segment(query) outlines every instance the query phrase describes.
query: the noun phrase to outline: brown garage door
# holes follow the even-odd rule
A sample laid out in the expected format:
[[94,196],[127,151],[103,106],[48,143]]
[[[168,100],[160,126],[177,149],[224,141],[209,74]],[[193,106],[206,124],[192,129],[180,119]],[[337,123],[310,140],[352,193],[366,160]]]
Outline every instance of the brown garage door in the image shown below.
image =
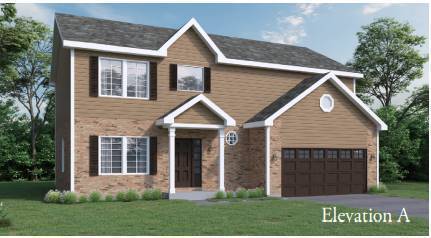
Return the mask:
[[282,196],[305,196],[362,193],[366,192],[367,176],[367,161],[366,163],[367,151],[364,149],[294,149],[287,148],[282,150]]

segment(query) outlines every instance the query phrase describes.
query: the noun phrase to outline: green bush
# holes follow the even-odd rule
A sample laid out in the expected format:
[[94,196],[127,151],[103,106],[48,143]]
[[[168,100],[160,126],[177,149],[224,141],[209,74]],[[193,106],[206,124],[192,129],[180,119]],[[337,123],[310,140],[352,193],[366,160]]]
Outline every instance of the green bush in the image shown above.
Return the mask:
[[388,190],[385,184],[381,183],[380,184],[378,188],[377,185],[375,185],[371,187],[370,186],[369,192],[372,193],[384,193],[388,191]]
[[114,201],[114,197],[111,195],[106,195],[105,198],[105,202],[110,202]]
[[0,227],[6,227],[11,225],[11,222],[9,218],[7,218],[6,208],[5,207],[1,201],[0,203]]
[[56,190],[49,190],[46,194],[44,198],[44,201],[48,203],[60,203],[62,198],[62,193],[60,191]]
[[142,197],[143,200],[158,200],[162,199],[162,193],[160,189],[148,189],[143,192]]
[[79,198],[79,203],[86,203],[88,200],[87,196],[83,195],[82,194]]
[[116,200],[119,201],[125,201],[126,199],[126,193],[124,192],[118,192],[116,195]]
[[153,189],[152,194],[153,201],[154,200],[158,200],[162,199],[162,193],[160,189]]
[[102,194],[99,192],[95,191],[95,192],[90,193],[89,197],[89,201],[92,202],[98,202],[102,200]]
[[266,197],[266,194],[264,188],[259,187],[255,189],[258,195],[258,197]]
[[240,199],[248,198],[249,195],[247,190],[243,188],[241,188],[237,190],[236,195],[237,198],[242,198]]
[[226,198],[228,199],[232,199],[234,197],[234,193],[232,192],[226,192]]
[[225,197],[225,193],[223,191],[219,191],[215,194],[215,198],[218,199],[224,199]]
[[139,195],[137,191],[133,190],[132,191],[131,189],[127,191],[125,195],[125,200],[122,201],[126,201],[129,202],[131,201],[135,201],[139,199]]
[[259,196],[258,190],[257,192],[255,189],[251,189],[247,190],[248,192],[249,198],[258,198]]
[[63,192],[62,199],[62,203],[67,204],[71,204],[76,203],[78,199],[76,193],[68,191],[64,191],[66,192]]

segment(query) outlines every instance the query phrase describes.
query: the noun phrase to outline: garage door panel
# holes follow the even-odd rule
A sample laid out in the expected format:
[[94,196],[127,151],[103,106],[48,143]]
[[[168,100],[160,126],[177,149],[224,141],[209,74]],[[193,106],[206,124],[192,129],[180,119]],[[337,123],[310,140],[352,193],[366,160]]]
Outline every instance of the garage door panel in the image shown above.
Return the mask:
[[[367,171],[366,156],[362,159],[360,155],[361,151],[367,156],[366,150],[362,149],[321,149],[323,148],[312,149],[303,148],[299,149],[293,148],[288,150],[292,153],[284,153],[284,148],[282,155],[282,196],[300,196],[344,194],[355,193],[362,193],[366,192],[367,176]],[[307,156],[297,159],[298,151],[307,151],[311,152]],[[291,152],[296,150],[296,154]]]

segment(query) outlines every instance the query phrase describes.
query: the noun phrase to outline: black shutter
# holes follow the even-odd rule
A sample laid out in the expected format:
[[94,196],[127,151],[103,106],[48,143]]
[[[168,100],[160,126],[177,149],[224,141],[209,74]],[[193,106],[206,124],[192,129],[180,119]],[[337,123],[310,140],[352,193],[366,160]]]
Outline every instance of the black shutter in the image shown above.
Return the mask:
[[177,64],[170,64],[170,90],[172,91],[176,91],[177,89]]
[[206,93],[210,93],[211,91],[211,71],[209,67],[205,67],[204,70],[204,92]]
[[98,136],[91,135],[89,141],[89,172],[90,176],[98,176]]
[[150,137],[150,175],[156,175],[157,173],[157,137]]
[[95,97],[99,96],[98,95],[98,56],[90,56],[90,62],[89,60],[90,66],[89,64],[90,74],[90,80],[89,84],[90,96]]
[[150,62],[150,94],[149,96],[150,100],[157,100],[157,63],[155,62]]

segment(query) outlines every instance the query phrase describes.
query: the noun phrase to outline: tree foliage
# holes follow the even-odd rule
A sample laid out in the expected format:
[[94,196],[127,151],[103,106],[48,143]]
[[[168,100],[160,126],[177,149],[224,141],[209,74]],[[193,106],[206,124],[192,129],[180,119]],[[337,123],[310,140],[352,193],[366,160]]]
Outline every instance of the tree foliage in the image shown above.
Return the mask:
[[355,51],[353,60],[351,64],[353,68],[364,74],[364,79],[358,80],[356,89],[359,96],[366,101],[370,102],[374,97],[385,107],[391,105],[392,98],[400,92],[404,92],[413,80],[422,76],[423,72],[423,64],[427,61],[427,57],[422,56],[416,48],[416,47],[424,45],[426,37],[415,35],[413,27],[407,23],[401,23],[392,18],[381,18],[370,24],[362,27],[362,31],[357,33],[359,44]]

